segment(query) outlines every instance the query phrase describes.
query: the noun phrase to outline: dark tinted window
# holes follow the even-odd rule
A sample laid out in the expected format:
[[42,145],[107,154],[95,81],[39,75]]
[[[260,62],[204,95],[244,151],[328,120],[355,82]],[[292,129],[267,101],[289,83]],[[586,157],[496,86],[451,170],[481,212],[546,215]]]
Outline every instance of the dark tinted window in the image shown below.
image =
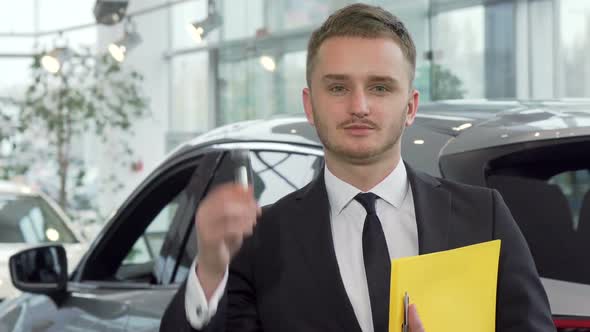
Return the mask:
[[58,243],[75,243],[77,241],[70,230],[61,218],[56,212],[44,199],[39,196],[14,195],[8,194],[0,194],[0,242],[5,243],[27,243],[31,244],[60,242]]
[[530,178],[520,175],[493,175],[488,177],[488,185],[499,190],[526,238],[540,275],[545,278],[590,284],[590,267],[588,263],[590,256],[590,195],[588,190],[590,183],[587,170],[562,172],[547,179]]
[[[587,195],[590,191],[590,170],[586,169],[583,170],[579,170],[563,172],[550,178],[548,182],[559,186],[568,201],[572,214],[572,227],[577,230],[581,224],[590,224],[590,220],[582,220],[579,218],[586,216],[581,214],[585,203],[588,209],[590,207],[590,202],[584,202],[590,200],[590,196]],[[590,227],[590,225],[585,225],[585,227]],[[590,217],[588,214],[586,217]]]

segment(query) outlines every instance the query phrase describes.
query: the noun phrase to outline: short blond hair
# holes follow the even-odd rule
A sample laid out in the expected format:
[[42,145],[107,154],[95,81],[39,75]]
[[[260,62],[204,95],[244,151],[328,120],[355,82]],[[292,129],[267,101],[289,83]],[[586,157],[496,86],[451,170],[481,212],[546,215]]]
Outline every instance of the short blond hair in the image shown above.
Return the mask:
[[391,38],[399,45],[405,57],[408,61],[410,65],[410,84],[412,84],[415,75],[416,59],[416,48],[411,36],[403,23],[396,16],[380,7],[357,3],[345,7],[331,14],[322,25],[312,33],[308,44],[306,70],[306,78],[308,87],[311,87],[311,76],[319,48],[326,39],[333,37],[349,37],[378,38],[382,37]]

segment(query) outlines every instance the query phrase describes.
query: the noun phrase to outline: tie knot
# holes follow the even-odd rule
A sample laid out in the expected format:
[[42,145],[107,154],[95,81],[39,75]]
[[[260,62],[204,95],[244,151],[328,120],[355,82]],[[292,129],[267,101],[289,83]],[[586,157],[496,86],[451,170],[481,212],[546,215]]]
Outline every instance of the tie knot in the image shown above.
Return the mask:
[[376,213],[375,207],[375,203],[376,199],[378,196],[376,194],[372,193],[368,192],[370,193],[360,193],[355,196],[355,200],[359,202],[365,209],[367,213],[367,215],[374,214]]

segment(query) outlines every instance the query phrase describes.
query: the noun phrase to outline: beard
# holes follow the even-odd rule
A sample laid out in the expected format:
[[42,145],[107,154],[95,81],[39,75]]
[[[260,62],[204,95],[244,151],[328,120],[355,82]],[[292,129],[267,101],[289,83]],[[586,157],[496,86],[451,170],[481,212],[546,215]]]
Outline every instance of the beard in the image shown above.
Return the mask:
[[[323,120],[321,116],[317,112],[313,111],[313,116],[316,129],[319,138],[323,145],[326,152],[357,165],[364,164],[369,164],[381,158],[386,155],[388,151],[392,151],[395,146],[399,142],[404,130],[407,113],[407,106],[402,114],[399,123],[392,123],[390,127],[384,128],[367,119],[361,118],[352,118],[339,124],[335,127]],[[376,131],[385,131],[387,135],[383,142],[377,141],[371,143],[377,143],[370,146],[351,146],[342,141],[338,141],[337,136],[337,131],[351,124],[362,124],[372,126]]]

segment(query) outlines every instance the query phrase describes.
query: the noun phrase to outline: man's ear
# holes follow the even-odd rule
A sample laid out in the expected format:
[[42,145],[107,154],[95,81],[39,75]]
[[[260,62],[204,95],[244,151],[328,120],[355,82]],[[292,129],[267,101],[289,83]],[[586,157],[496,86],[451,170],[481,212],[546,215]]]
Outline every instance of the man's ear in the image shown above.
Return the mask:
[[311,125],[315,125],[314,121],[313,110],[311,92],[310,88],[307,87],[302,90],[302,99],[305,113],[308,121]]
[[408,127],[412,125],[415,119],[417,113],[419,102],[419,92],[415,89],[413,89],[410,94],[410,96],[408,100],[407,108],[406,121],[405,126]]

